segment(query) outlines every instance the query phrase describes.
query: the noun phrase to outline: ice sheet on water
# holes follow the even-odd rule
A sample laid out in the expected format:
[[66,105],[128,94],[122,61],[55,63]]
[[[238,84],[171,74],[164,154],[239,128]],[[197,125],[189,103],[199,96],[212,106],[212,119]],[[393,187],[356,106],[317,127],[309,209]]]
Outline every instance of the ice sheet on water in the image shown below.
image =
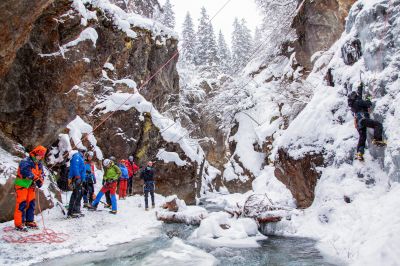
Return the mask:
[[217,264],[217,259],[212,255],[196,247],[185,244],[181,239],[177,238],[173,238],[171,246],[168,248],[160,250],[155,253],[148,256],[141,261],[139,265],[152,265],[156,266],[163,265],[174,265],[179,266],[194,265],[209,266]]

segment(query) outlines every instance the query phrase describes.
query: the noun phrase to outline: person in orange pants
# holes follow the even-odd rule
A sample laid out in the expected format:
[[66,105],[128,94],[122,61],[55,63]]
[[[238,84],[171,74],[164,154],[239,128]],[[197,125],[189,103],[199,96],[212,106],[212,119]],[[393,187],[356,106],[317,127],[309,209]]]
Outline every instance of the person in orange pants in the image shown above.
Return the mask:
[[21,161],[18,168],[17,178],[15,180],[16,201],[16,205],[14,213],[14,221],[15,229],[21,231],[25,231],[29,228],[37,229],[38,227],[34,220],[35,202],[35,193],[36,187],[42,187],[44,177],[43,168],[41,161],[45,156],[47,149],[42,146],[38,146],[30,152],[28,157]]

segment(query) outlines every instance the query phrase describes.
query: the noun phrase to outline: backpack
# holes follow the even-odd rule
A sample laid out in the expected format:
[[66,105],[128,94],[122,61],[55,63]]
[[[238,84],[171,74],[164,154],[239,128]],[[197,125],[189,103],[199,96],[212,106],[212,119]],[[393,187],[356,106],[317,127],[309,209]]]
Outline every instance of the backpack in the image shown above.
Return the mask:
[[351,109],[351,110],[354,114],[356,111],[355,101],[356,101],[358,96],[357,92],[354,91],[352,92],[348,95],[348,100],[347,98],[348,105]]
[[59,178],[57,180],[57,186],[63,191],[68,191],[68,181],[69,169],[65,163],[60,166]]

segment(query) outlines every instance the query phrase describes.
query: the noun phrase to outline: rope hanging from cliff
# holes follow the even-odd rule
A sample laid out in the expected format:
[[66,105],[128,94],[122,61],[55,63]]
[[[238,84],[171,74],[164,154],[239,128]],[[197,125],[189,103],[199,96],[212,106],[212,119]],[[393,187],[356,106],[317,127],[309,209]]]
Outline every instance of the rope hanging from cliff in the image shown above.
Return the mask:
[[40,204],[40,193],[38,193],[38,189],[36,189],[38,207],[42,218],[42,222],[43,228],[41,233],[30,234],[26,232],[20,232],[16,231],[14,227],[10,226],[3,228],[4,234],[2,238],[7,243],[23,244],[44,243],[48,244],[57,243],[63,243],[68,239],[69,235],[64,233],[60,233],[56,232],[52,229],[46,228],[45,221],[42,210]]

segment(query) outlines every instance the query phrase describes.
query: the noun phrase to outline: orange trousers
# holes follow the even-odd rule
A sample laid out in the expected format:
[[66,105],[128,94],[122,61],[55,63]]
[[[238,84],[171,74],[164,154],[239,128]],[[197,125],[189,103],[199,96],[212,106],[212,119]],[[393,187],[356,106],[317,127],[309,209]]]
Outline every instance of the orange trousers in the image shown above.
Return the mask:
[[16,205],[14,213],[14,223],[16,227],[18,226],[22,226],[25,222],[29,222],[34,221],[35,201],[35,189],[34,187],[26,188],[19,186],[15,185],[16,197]]
[[119,186],[119,198],[125,198],[127,194],[127,189],[128,179],[120,179]]

